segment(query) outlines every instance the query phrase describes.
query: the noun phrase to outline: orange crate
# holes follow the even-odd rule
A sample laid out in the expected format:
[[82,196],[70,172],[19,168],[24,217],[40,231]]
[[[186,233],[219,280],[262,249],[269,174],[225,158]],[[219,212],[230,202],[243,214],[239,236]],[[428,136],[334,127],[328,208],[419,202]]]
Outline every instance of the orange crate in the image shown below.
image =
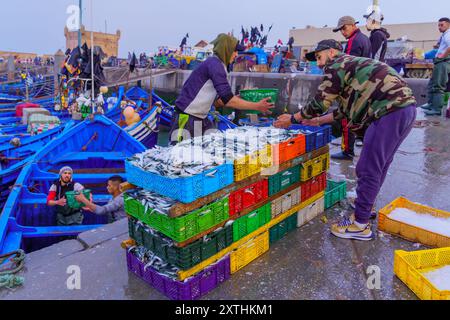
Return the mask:
[[299,134],[299,135],[288,140],[272,146],[273,165],[277,165],[281,164],[298,157],[302,155],[306,152],[306,139],[303,134]]
[[431,247],[450,247],[450,237],[439,234],[414,226],[398,221],[389,218],[389,214],[397,208],[405,208],[416,212],[419,214],[427,214],[442,218],[450,218],[450,212],[448,212],[419,204],[411,201],[403,197],[399,197],[391,203],[379,211],[379,225],[378,223],[379,230],[392,234],[413,242],[418,242]]

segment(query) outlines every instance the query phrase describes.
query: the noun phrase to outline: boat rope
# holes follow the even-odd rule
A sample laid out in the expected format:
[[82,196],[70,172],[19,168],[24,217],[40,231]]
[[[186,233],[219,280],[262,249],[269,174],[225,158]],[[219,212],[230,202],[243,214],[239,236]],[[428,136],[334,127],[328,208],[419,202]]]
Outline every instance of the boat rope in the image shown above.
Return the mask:
[[82,151],[86,151],[88,146],[90,143],[98,138],[98,134],[96,131],[93,135],[88,141],[82,148]]
[[24,266],[25,260],[25,252],[20,249],[6,254],[0,255],[0,266],[7,260],[9,260],[14,264],[9,268],[0,269],[0,288],[8,288],[10,289],[14,287],[22,285],[24,282],[24,277],[16,276],[15,274],[22,270]]

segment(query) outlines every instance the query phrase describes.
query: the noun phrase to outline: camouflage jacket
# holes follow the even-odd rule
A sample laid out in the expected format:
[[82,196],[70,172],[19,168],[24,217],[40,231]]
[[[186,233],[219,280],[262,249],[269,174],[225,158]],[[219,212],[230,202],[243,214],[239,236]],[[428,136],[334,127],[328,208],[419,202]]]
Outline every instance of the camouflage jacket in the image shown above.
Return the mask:
[[340,54],[324,67],[324,78],[315,97],[301,111],[302,117],[306,119],[321,115],[327,111],[334,101],[338,102],[339,106],[333,113],[335,121],[345,118],[349,120],[349,128],[357,134],[362,134],[373,121],[396,109],[417,104],[412,91],[398,73],[386,64],[371,59]]

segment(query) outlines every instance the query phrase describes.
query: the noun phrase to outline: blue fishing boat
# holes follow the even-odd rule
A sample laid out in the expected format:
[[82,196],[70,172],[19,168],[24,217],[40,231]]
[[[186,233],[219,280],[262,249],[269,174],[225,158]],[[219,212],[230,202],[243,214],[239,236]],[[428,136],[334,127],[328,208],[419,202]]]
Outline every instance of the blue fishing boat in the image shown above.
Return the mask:
[[[16,147],[8,143],[6,144],[0,145],[0,208],[5,203],[6,199],[9,194],[9,190],[16,180],[21,170],[30,160],[33,155],[44,147],[47,143],[56,138],[62,133],[65,128],[64,126],[59,126],[39,135],[31,136],[21,140],[21,146]],[[66,126],[66,129],[74,125],[73,121]]]
[[110,198],[106,191],[106,181],[112,175],[120,175],[125,177],[124,160],[128,157],[145,150],[144,146],[112,121],[104,116],[96,115],[91,119],[87,119],[76,125],[45,145],[22,170],[9,196],[0,216],[0,254],[21,248],[28,252],[34,251],[89,230],[96,228],[107,222],[107,217],[98,216],[90,212],[84,212],[84,218],[83,225],[71,226],[56,226],[56,215],[54,208],[46,205],[47,194],[52,183],[57,180],[60,168],[67,165],[72,167],[74,171],[73,179],[92,191],[94,202],[101,205],[107,202]]

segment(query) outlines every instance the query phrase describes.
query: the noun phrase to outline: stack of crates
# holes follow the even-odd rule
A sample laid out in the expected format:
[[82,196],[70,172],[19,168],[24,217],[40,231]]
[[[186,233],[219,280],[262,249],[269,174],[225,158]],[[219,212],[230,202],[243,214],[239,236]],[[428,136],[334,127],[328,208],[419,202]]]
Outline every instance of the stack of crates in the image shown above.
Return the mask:
[[[327,183],[326,176],[330,161],[328,144],[331,139],[331,128],[323,127],[308,131],[276,145],[267,145],[256,152],[236,161],[224,169],[219,181],[208,182],[210,178],[193,176],[185,179],[198,180],[193,182],[181,181],[171,183],[169,187],[164,188],[165,181],[160,176],[155,183],[148,172],[140,172],[127,162],[126,167],[128,181],[135,185],[179,201],[171,209],[167,216],[147,208],[129,193],[124,193],[125,209],[129,217],[129,240],[123,243],[126,252],[128,269],[133,273],[171,299],[180,300],[198,299],[209,292],[269,250],[270,246],[290,232],[324,211],[324,196]],[[212,184],[215,188],[196,192],[185,190],[189,197],[173,192],[179,185],[200,188],[206,184]],[[152,266],[156,258],[169,273]],[[215,168],[217,176],[221,168]],[[143,258],[142,251],[148,253]]]

